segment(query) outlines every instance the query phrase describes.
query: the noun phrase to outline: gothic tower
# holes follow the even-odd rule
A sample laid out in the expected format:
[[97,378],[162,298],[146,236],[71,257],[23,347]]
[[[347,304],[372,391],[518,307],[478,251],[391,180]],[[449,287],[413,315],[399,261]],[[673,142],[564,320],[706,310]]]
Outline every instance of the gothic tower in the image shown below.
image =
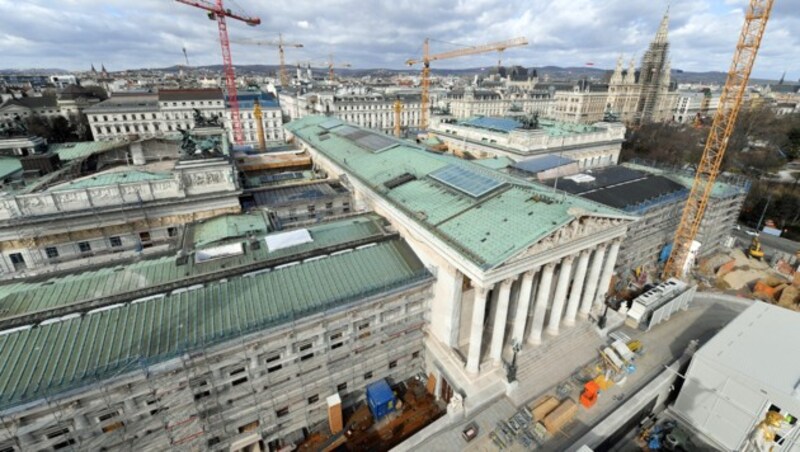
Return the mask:
[[639,84],[641,88],[634,119],[634,123],[641,125],[654,120],[656,110],[660,104],[659,98],[665,95],[669,85],[669,74],[670,66],[668,62],[668,51],[669,45],[668,40],[669,8],[667,8],[655,37],[643,57],[639,77]]

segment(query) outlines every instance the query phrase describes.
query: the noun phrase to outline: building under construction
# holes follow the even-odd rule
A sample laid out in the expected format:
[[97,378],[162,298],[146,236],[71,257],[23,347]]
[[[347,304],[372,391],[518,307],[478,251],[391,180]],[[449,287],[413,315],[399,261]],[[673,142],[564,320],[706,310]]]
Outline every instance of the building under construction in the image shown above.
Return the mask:
[[252,219],[196,228],[184,240],[191,252],[51,278],[2,286],[3,317],[0,321],[0,360],[5,363],[0,375],[0,450],[107,449],[122,447],[143,450],[253,450],[254,446],[276,450],[289,442],[303,440],[304,429],[323,422],[328,416],[327,397],[338,393],[345,409],[362,398],[365,386],[380,379],[401,382],[424,370],[423,328],[428,316],[433,277],[404,241],[383,226],[381,218],[368,214],[287,232],[253,236],[261,227],[248,227]]

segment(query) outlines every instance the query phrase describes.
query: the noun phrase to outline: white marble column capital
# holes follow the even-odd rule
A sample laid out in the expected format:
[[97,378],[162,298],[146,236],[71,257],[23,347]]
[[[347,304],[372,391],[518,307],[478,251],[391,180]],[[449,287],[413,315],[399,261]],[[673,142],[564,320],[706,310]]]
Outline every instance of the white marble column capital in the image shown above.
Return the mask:
[[570,265],[573,263],[576,256],[574,255],[570,255],[563,258],[562,257],[561,264],[564,265]]
[[515,277],[511,277],[504,280],[499,283],[500,287],[501,290],[508,289],[510,288],[512,284],[516,281],[517,277],[516,275]]

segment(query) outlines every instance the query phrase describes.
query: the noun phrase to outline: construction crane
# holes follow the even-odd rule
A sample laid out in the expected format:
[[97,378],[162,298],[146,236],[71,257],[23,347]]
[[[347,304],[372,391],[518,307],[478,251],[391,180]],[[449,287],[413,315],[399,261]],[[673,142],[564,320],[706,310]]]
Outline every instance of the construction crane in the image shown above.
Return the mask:
[[410,59],[405,62],[410,66],[421,63],[423,64],[421,80],[421,112],[420,116],[419,129],[423,130],[427,129],[428,123],[429,96],[430,82],[430,62],[440,60],[495,51],[501,52],[509,48],[527,45],[528,43],[527,39],[523,37],[519,37],[510,40],[460,49],[431,55],[429,52],[429,39],[426,38],[423,45],[423,56],[418,59]]
[[[332,83],[335,79],[334,66],[335,66],[334,61],[333,54],[329,54],[329,58],[327,63],[329,75],[329,79]],[[348,63],[339,63],[337,67],[344,68],[348,68],[352,66]]]
[[674,240],[672,249],[663,272],[663,280],[672,277],[682,277],[689,264],[688,260],[716,179],[742,103],[752,69],[773,4],[774,0],[751,0],[745,15],[745,20],[728,74],[727,80],[720,97],[701,160],[698,166],[690,194],[685,206]]
[[285,42],[282,37],[282,34],[279,33],[279,37],[277,41],[271,40],[233,40],[232,42],[240,44],[264,46],[277,47],[279,54],[279,74],[281,87],[285,88],[288,86],[289,80],[285,64],[285,47],[302,48],[304,44],[293,42]]
[[401,100],[397,98],[394,103],[393,107],[394,113],[394,136],[399,138],[401,135],[401,115],[403,107]]
[[266,150],[266,144],[265,140],[263,123],[262,116],[263,118],[262,110],[258,98],[254,99],[254,109],[253,114],[255,121],[256,119],[257,134],[259,146],[259,150],[264,151]]
[[221,47],[228,99],[230,106],[234,140],[236,144],[244,143],[244,137],[239,110],[235,73],[231,55],[226,21],[226,17],[241,21],[251,26],[259,25],[262,21],[257,17],[252,17],[236,13],[225,7],[222,0],[211,1],[207,0],[177,0],[175,1],[207,11],[209,19],[217,21],[219,32],[219,38]]

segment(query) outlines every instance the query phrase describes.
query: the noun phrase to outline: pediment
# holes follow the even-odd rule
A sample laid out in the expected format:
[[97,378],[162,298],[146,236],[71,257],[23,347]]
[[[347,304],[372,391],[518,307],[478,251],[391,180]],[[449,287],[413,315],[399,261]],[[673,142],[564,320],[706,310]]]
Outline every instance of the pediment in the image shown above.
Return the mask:
[[556,231],[533,244],[525,250],[509,259],[507,263],[512,263],[524,260],[530,257],[566,244],[577,241],[583,238],[592,236],[597,233],[618,226],[626,221],[622,219],[614,218],[597,217],[587,215],[576,218]]

